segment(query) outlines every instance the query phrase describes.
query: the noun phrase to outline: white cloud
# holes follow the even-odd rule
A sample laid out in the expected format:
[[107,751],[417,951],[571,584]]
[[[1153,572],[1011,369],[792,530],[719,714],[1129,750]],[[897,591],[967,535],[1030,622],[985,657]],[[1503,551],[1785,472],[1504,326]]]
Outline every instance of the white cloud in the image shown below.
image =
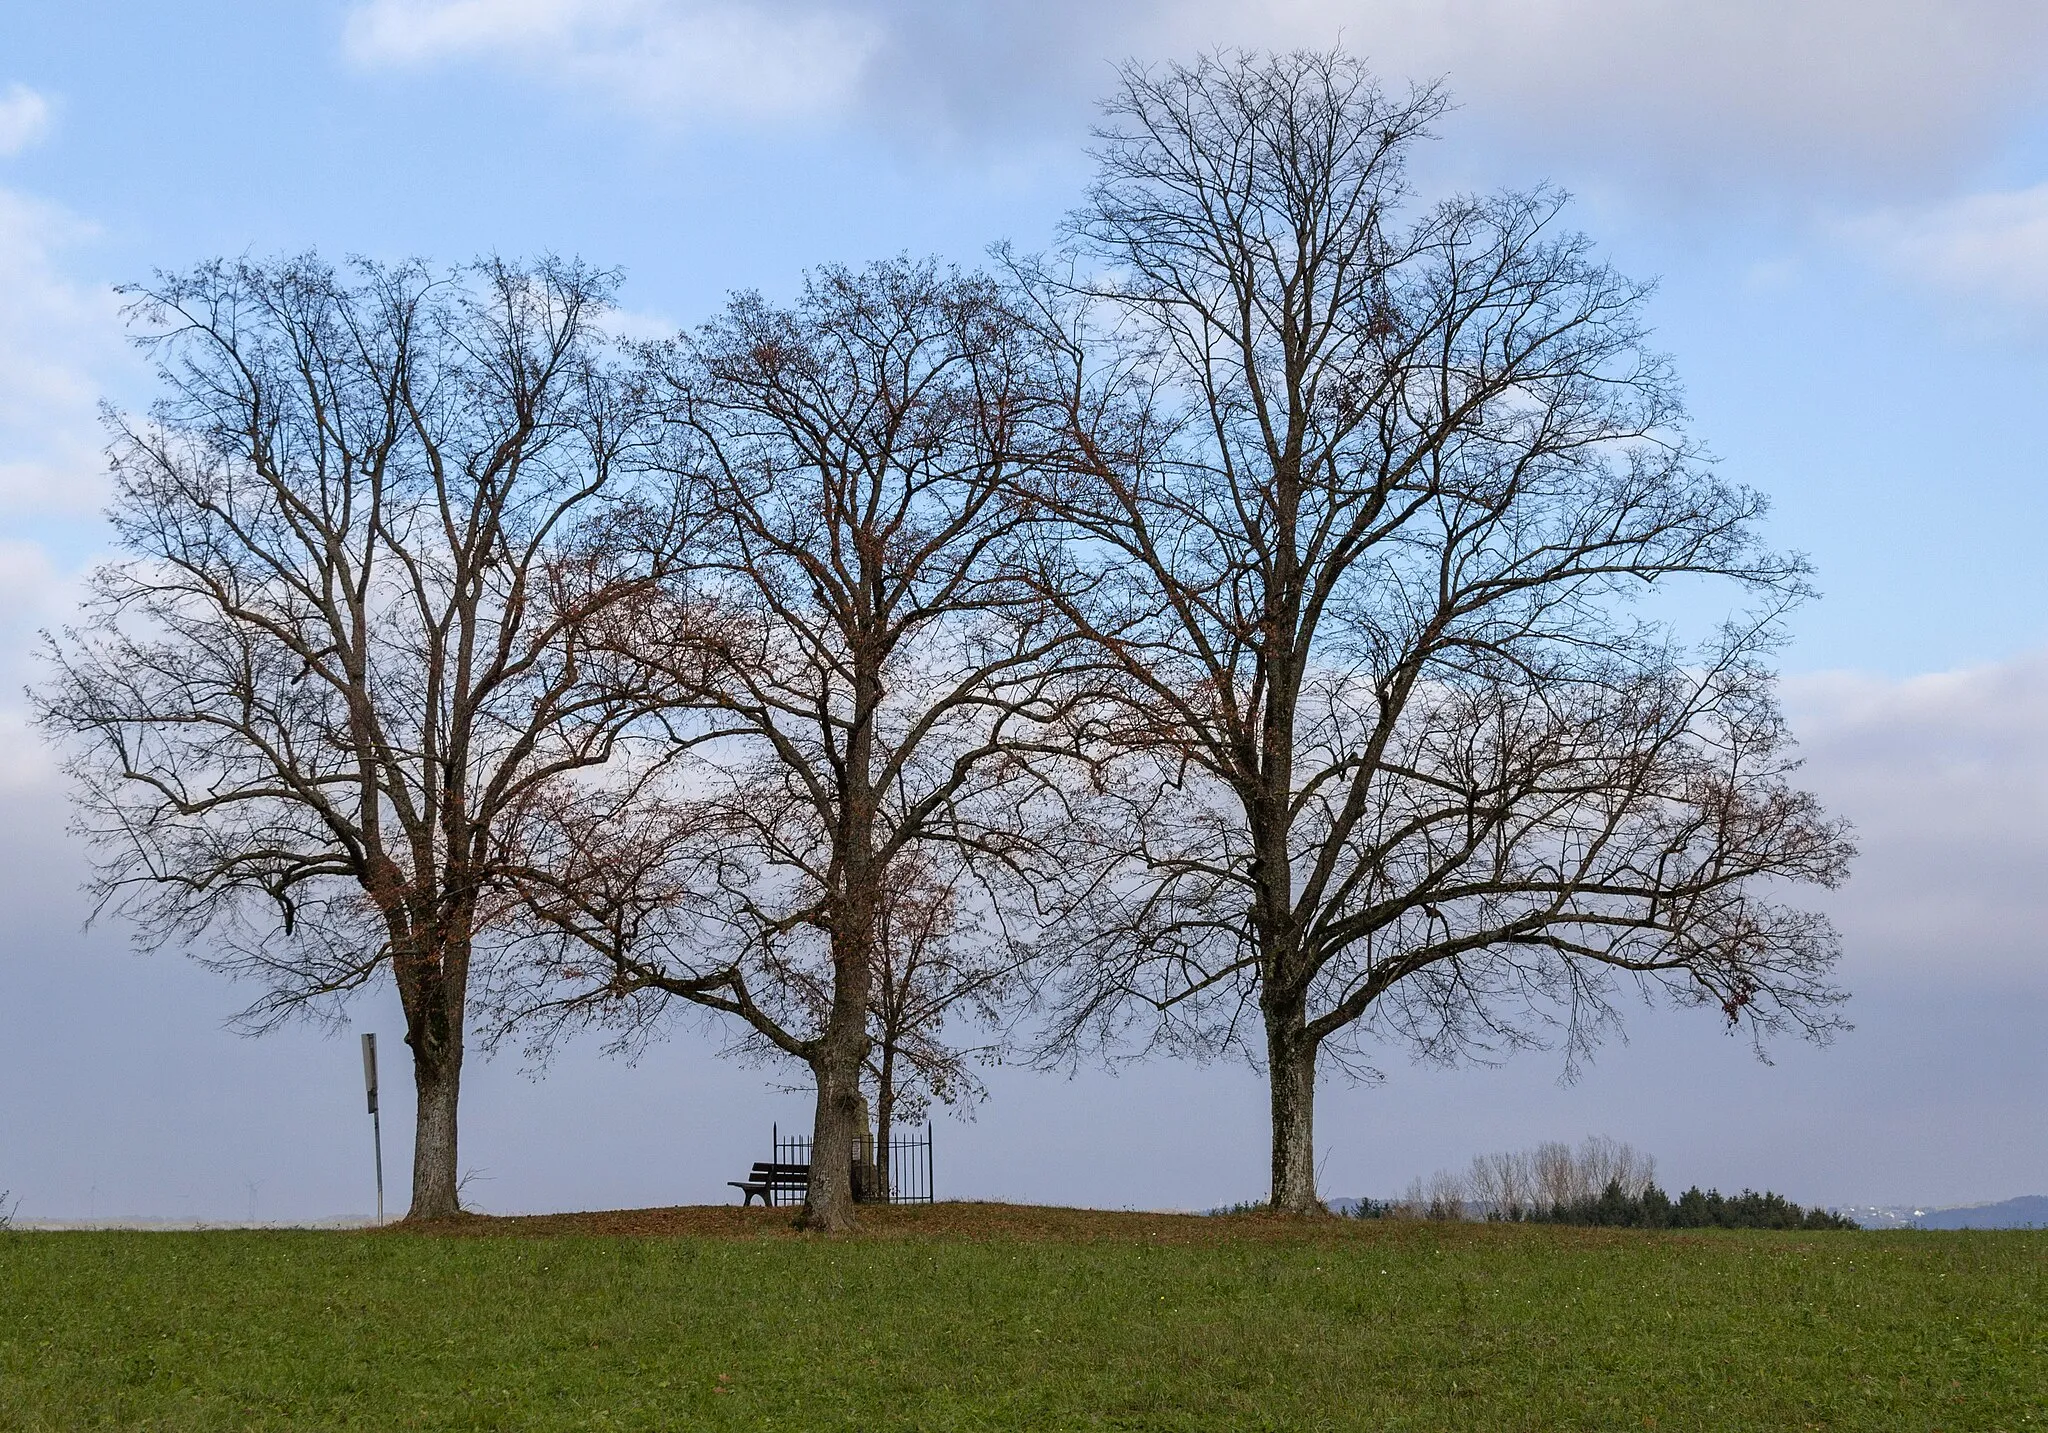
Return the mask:
[[1855,822],[1862,853],[1849,884],[1829,901],[1847,936],[1852,966],[1945,980],[1959,968],[2021,975],[2034,985],[2048,985],[2048,767],[2048,651],[2000,664],[1898,680],[1839,673],[1801,677],[1787,683],[1787,694],[1808,763],[1806,778],[1834,812]]
[[2048,68],[2048,8],[2032,0],[1466,0],[1270,0],[1266,8],[1297,38],[1320,43],[1341,26],[1350,44],[1401,71],[1444,72],[1481,124],[1529,156],[1681,192],[1786,182],[1877,193],[1922,186],[1996,136],[2015,114],[2039,103]]
[[344,39],[350,57],[367,66],[417,67],[473,57],[506,63],[544,80],[588,89],[638,109],[690,117],[758,119],[834,112],[845,105],[877,39],[870,21],[856,12],[828,5],[762,4],[739,0],[371,0],[351,14]]
[[101,432],[96,409],[110,378],[133,363],[122,342],[117,298],[108,287],[79,283],[65,274],[58,260],[61,252],[91,234],[89,227],[55,206],[0,187],[0,516],[39,515],[77,516],[95,511],[104,494]]
[[601,326],[613,338],[630,343],[665,340],[673,337],[685,326],[663,313],[627,308],[615,308],[604,314]]
[[[63,622],[75,605],[82,557],[101,535],[89,522],[106,492],[97,404],[110,383],[129,378],[135,362],[122,340],[117,298],[107,286],[78,282],[63,270],[64,251],[91,235],[90,227],[53,205],[0,187],[0,523],[14,530],[0,537],[0,795],[11,800],[30,788],[49,788],[55,780],[52,753],[28,726],[20,692],[38,674],[32,655],[37,630]],[[22,520],[34,520],[41,534],[63,548],[20,535]]]
[[1886,209],[1843,226],[1847,240],[1889,271],[1946,299],[1969,329],[2010,335],[2039,330],[2048,323],[2048,182],[2023,190],[1977,194],[1919,209]]
[[10,156],[26,150],[41,140],[48,131],[50,120],[49,104],[43,96],[17,81],[9,85],[0,96],[0,156]]
[[43,676],[37,657],[37,633],[69,621],[81,594],[80,573],[62,573],[48,551],[39,543],[0,537],[0,799],[12,801],[29,791],[50,789],[58,779],[54,752],[32,726],[22,700],[22,688]]
[[490,58],[639,105],[686,115],[855,114],[926,136],[1075,123],[1109,82],[1109,59],[1181,56],[1213,45],[1327,45],[1339,37],[1390,76],[1446,74],[1463,105],[1460,134],[1484,133],[1494,147],[1564,179],[1611,177],[1679,195],[1757,186],[1881,194],[1930,192],[2039,99],[2048,76],[2048,8],[2033,0],[1229,0],[982,0],[382,0],[363,0],[347,27],[350,52],[369,65]]

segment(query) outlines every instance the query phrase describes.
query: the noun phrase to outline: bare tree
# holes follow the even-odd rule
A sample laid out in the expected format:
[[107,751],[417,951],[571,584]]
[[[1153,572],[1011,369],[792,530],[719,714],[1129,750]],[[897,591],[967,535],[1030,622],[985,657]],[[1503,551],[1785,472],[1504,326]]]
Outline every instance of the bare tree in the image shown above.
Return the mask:
[[[525,961],[502,962],[486,995],[497,1038],[523,1031],[531,1054],[545,1058],[559,1038],[591,1022],[615,1031],[614,1052],[635,1054],[679,1009],[738,1015],[743,1029],[731,1052],[750,1059],[786,1059],[787,1050],[759,1027],[816,1032],[831,1018],[835,969],[818,940],[758,941],[735,914],[734,893],[753,890],[761,875],[747,822],[733,822],[727,801],[675,797],[666,762],[625,781],[593,785],[556,784],[522,828]],[[876,1174],[890,1188],[890,1141],[897,1124],[923,1118],[932,1103],[972,1103],[984,1095],[972,1066],[998,1055],[999,1041],[964,1046],[949,1039],[960,1024],[991,1029],[1009,1012],[1023,986],[1029,947],[995,915],[981,913],[990,884],[934,840],[898,852],[880,877],[872,949],[868,1047],[862,1061],[863,1083],[872,1089]]]
[[677,1001],[737,1018],[750,1039],[808,1067],[817,1091],[806,1223],[832,1231],[853,1225],[851,1170],[892,885],[931,849],[978,883],[1024,874],[1037,840],[1024,812],[1038,781],[1022,758],[1065,702],[1054,673],[1068,633],[1006,561],[1035,512],[1011,472],[1029,382],[1017,325],[991,282],[900,261],[815,274],[790,308],[741,295],[710,326],[654,355],[675,436],[674,464],[703,520],[695,568],[620,632],[616,647],[671,684],[671,756],[626,828],[672,830],[667,852],[629,835],[651,871],[638,885],[623,876],[638,863],[610,853],[618,819],[582,819],[568,841],[581,863],[621,873],[595,904],[581,879],[537,879],[533,907],[559,939],[554,957],[531,968],[536,982],[507,1008],[516,1019],[595,1018],[635,1028]]
[[900,855],[884,877],[875,948],[868,1079],[875,1090],[877,1164],[885,1189],[892,1178],[890,1144],[895,1124],[921,1119],[933,1101],[949,1105],[978,1100],[984,1094],[971,1069],[975,1060],[994,1057],[996,1045],[962,1047],[947,1038],[962,1021],[987,1029],[997,1023],[1017,992],[1023,970],[1014,941],[990,938],[987,920],[961,897],[975,886],[955,864],[938,859],[950,853],[919,850]]
[[437,277],[418,264],[333,267],[309,257],[271,263],[213,263],[130,292],[142,344],[157,357],[163,396],[146,420],[113,419],[114,530],[126,554],[95,573],[85,624],[50,641],[54,674],[38,695],[42,725],[67,743],[84,829],[98,851],[97,893],[152,945],[208,937],[208,963],[269,987],[245,1016],[259,1029],[390,973],[403,1006],[418,1098],[411,1218],[457,1213],[457,1112],[472,964],[507,912],[506,861],[535,794],[564,773],[602,765],[647,703],[628,675],[580,643],[578,629],[661,573],[620,569],[607,543],[629,501],[626,457],[637,439],[631,392],[607,366],[597,323],[615,278],[572,262],[483,262]]
[[[1559,1023],[1575,1059],[1610,1018],[1617,976],[1715,1008],[1753,1031],[1831,1029],[1836,937],[1821,917],[1771,902],[1782,882],[1836,882],[1851,852],[1843,833],[1798,789],[1764,659],[1781,614],[1804,595],[1804,566],[1759,544],[1763,498],[1717,480],[1684,432],[1674,380],[1641,328],[1642,289],[1595,260],[1585,238],[1558,230],[1559,197],[1541,190],[1416,203],[1403,176],[1406,158],[1446,106],[1434,88],[1390,96],[1354,60],[1332,53],[1213,57],[1156,72],[1129,67],[1099,135],[1099,177],[1071,224],[1067,267],[1018,262],[1059,362],[1074,468],[1046,491],[1072,535],[1044,552],[1047,591],[1122,675],[1121,717],[1109,734],[1130,770],[1150,770],[1075,912],[1062,1039],[1117,1038],[1134,1008],[1159,1012],[1161,1035],[1206,1050],[1240,1048],[1265,1065],[1271,1086],[1273,1204],[1315,1210],[1312,1113],[1319,1052],[1358,1070],[1368,1043],[1390,1037],[1443,1060],[1534,1042]],[[1752,610],[1693,648],[1635,599],[1701,577],[1727,579]]]
[[1528,1149],[1475,1156],[1467,1176],[1439,1170],[1427,1183],[1417,1179],[1399,1204],[1410,1216],[1437,1219],[1491,1218],[1512,1220],[1582,1209],[1598,1200],[1612,1185],[1625,1200],[1639,1201],[1653,1181],[1656,1160],[1626,1143],[1604,1136],[1588,1136],[1576,1150],[1564,1142],[1545,1142]]
[[1467,1182],[1453,1172],[1438,1170],[1426,1180],[1419,1177],[1412,1181],[1407,1191],[1392,1204],[1396,1217],[1452,1222],[1465,1220],[1470,1212],[1470,1194]]
[[1527,1151],[1528,1167],[1539,1208],[1546,1210],[1561,1206],[1568,1207],[1587,1195],[1583,1173],[1569,1145],[1560,1141],[1546,1141]]
[[1563,1142],[1546,1142],[1526,1150],[1475,1156],[1467,1184],[1473,1203],[1487,1216],[1514,1219],[1531,1212],[1546,1213],[1554,1209],[1571,1209],[1597,1199],[1612,1183],[1629,1200],[1639,1200],[1654,1179],[1655,1159],[1625,1143],[1603,1136],[1589,1136],[1576,1151]]
[[1581,1144],[1576,1161],[1585,1190],[1584,1199],[1596,1199],[1611,1185],[1617,1186],[1623,1196],[1629,1199],[1640,1199],[1655,1177],[1655,1158],[1609,1136],[1588,1136]]
[[1529,1155],[1525,1152],[1501,1152],[1474,1157],[1467,1183],[1473,1203],[1489,1217],[1513,1219],[1535,1206],[1535,1183]]

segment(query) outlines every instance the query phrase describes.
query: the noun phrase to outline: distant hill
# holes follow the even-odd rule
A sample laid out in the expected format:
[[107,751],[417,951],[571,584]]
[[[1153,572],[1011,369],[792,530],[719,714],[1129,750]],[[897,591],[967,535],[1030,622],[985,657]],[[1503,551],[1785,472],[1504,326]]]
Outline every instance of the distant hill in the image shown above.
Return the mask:
[[2048,1195],[2032,1195],[2009,1199],[1998,1203],[1933,1210],[1916,1216],[1912,1221],[1913,1227],[1925,1229],[1997,1229],[2048,1228]]

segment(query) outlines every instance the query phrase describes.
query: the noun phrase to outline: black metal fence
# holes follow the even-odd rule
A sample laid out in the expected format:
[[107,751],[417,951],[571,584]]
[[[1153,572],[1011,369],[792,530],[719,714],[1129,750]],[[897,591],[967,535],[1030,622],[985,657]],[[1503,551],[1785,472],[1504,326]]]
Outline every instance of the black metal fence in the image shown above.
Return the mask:
[[[879,1160],[866,1166],[857,1158],[851,1175],[857,1201],[865,1203],[926,1204],[934,1202],[932,1126],[928,1123],[920,1135],[894,1136],[888,1141],[886,1165]],[[811,1159],[811,1139],[807,1136],[780,1136],[778,1125],[771,1128],[774,1163],[809,1166]],[[805,1199],[802,1189],[770,1189],[768,1197],[774,1205],[799,1205]]]
[[928,1122],[920,1139],[915,1133],[907,1137],[892,1137],[888,1144],[886,1201],[893,1204],[932,1203],[934,1199],[932,1152],[932,1128]]

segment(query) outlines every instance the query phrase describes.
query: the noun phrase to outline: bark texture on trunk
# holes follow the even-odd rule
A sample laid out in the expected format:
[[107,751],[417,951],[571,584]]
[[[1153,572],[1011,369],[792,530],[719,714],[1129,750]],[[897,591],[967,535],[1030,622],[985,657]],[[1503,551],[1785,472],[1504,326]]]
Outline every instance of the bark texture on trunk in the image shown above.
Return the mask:
[[415,1132],[412,1199],[407,1218],[413,1220],[449,1218],[459,1213],[457,1131],[462,1051],[460,1043],[424,1052],[409,1034],[408,1043],[413,1044],[417,1110]]
[[856,1226],[852,1169],[864,1120],[861,1076],[869,1048],[868,1028],[871,912],[864,902],[850,901],[841,906],[852,911],[847,930],[834,932],[834,993],[825,1029],[810,1058],[817,1088],[810,1171],[803,1226],[823,1232],[844,1232]]
[[1272,1163],[1271,1207],[1278,1213],[1316,1214],[1325,1212],[1316,1190],[1313,1125],[1317,1044],[1305,1034],[1305,998],[1269,1000],[1266,1015],[1271,1113]]
[[[804,1228],[831,1233],[849,1231],[856,1226],[855,1202],[851,1176],[860,1124],[860,1053],[857,1046],[850,1060],[841,1052],[834,1058],[830,1048],[834,1043],[830,1033],[812,1067],[818,1090],[814,1119],[809,1180],[802,1223]],[[856,1025],[855,1030],[864,1040],[865,1030]]]
[[458,1110],[465,1035],[467,947],[456,943],[425,954],[402,955],[394,959],[407,1026],[406,1043],[411,1050],[416,1090],[416,1112],[412,1198],[408,1220],[446,1219],[459,1214]]

